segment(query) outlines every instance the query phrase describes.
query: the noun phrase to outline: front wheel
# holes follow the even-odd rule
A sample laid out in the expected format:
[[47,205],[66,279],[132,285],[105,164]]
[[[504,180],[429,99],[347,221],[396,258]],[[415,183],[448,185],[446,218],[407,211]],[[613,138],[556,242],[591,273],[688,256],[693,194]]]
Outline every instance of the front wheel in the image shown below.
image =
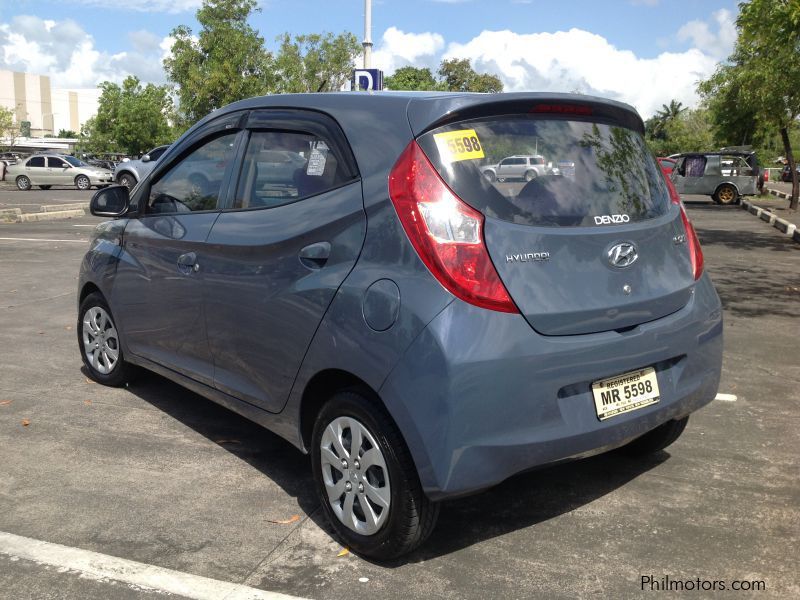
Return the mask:
[[729,184],[722,184],[716,191],[713,198],[717,203],[725,205],[733,204],[738,199],[738,193],[735,187]]
[[118,184],[122,185],[126,187],[130,190],[136,185],[136,180],[133,175],[128,173],[124,173],[119,175],[117,179]]
[[379,560],[388,560],[410,552],[422,544],[432,531],[438,515],[439,505],[430,501],[423,493],[415,467],[401,434],[384,408],[376,401],[371,401],[358,392],[340,392],[324,405],[316,419],[312,439],[312,469],[318,494],[326,516],[345,545],[360,555]]
[[623,453],[632,456],[645,456],[664,449],[676,441],[683,432],[688,422],[689,417],[688,416],[677,420],[671,420],[667,422],[620,448]]
[[495,182],[497,178],[495,173],[491,171],[485,171],[483,174],[486,180],[490,182]]
[[78,175],[75,179],[75,184],[78,189],[84,191],[90,189],[91,183],[88,177],[84,175]]
[[16,184],[19,190],[24,191],[29,191],[32,186],[30,179],[26,176],[23,175],[16,178]]
[[119,334],[107,303],[101,294],[95,292],[88,295],[80,305],[77,327],[78,337],[82,360],[92,379],[102,384],[110,386],[119,386],[129,381],[133,367],[124,361]]

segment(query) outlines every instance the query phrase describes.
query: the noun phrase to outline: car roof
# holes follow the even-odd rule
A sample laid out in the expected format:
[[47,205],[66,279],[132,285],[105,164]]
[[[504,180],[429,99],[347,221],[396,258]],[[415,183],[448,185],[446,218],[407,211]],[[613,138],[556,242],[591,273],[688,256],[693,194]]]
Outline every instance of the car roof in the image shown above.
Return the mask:
[[304,109],[322,111],[332,115],[345,129],[360,126],[359,111],[374,111],[384,114],[407,114],[407,119],[415,135],[445,123],[488,113],[507,114],[532,112],[532,107],[551,107],[555,105],[585,106],[595,115],[612,118],[643,134],[644,128],[641,118],[632,106],[617,101],[586,95],[543,92],[522,92],[491,94],[475,93],[443,92],[383,91],[379,92],[344,92],[285,94],[256,97],[236,102],[216,111],[199,122],[198,126],[212,119],[237,110],[267,108]]

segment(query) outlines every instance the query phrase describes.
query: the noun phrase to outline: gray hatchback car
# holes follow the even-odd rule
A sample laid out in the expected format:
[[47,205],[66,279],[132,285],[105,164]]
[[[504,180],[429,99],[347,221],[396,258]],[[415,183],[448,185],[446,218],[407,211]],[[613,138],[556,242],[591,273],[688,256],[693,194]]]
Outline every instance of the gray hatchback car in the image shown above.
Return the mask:
[[[658,451],[679,438],[690,414],[715,398],[721,370],[722,322],[720,301],[704,268],[699,242],[679,199],[644,144],[642,120],[630,106],[587,96],[524,93],[493,95],[473,94],[341,93],[262,97],[235,103],[204,118],[175,143],[132,193],[120,185],[99,191],[92,199],[92,214],[116,218],[98,226],[80,271],[78,340],[85,367],[97,382],[123,385],[137,366],[154,371],[253,420],[311,454],[314,479],[323,510],[346,546],[365,556],[389,560],[421,545],[434,526],[441,500],[478,492],[524,470],[619,448],[636,455]],[[533,140],[546,156],[575,165],[568,172],[500,186],[482,176],[480,165],[494,154],[528,154]],[[207,186],[194,186],[189,176],[202,163],[209,174]]]

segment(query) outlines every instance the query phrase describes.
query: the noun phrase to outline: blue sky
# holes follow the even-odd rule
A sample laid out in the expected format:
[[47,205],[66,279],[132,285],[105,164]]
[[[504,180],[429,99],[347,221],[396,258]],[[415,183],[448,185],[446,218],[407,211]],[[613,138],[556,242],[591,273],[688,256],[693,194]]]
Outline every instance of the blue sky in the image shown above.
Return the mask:
[[[469,57],[478,68],[498,74],[508,90],[536,89],[596,93],[632,102],[645,115],[674,97],[690,105],[696,102],[695,81],[708,75],[729,52],[735,39],[736,0],[619,0],[558,2],[551,0],[373,0],[373,36],[376,64],[389,72],[406,64],[435,67],[441,59],[457,56]],[[169,47],[169,31],[183,23],[197,30],[194,14],[200,0],[77,0],[53,2],[49,0],[0,0],[0,67],[51,75],[54,87],[89,88],[106,79],[120,80],[130,73],[159,84],[165,79],[159,62]],[[285,31],[296,33],[349,30],[363,37],[363,0],[265,0],[250,22],[272,47],[275,37]]]

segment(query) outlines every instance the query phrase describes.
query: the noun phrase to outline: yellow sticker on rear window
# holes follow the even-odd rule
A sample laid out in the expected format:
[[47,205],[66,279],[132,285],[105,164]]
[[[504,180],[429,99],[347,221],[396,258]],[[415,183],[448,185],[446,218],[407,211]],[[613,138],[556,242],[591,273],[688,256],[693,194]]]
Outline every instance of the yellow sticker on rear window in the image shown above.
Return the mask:
[[434,138],[438,148],[442,160],[450,163],[464,160],[484,158],[484,153],[482,145],[474,129],[467,129],[434,134]]

